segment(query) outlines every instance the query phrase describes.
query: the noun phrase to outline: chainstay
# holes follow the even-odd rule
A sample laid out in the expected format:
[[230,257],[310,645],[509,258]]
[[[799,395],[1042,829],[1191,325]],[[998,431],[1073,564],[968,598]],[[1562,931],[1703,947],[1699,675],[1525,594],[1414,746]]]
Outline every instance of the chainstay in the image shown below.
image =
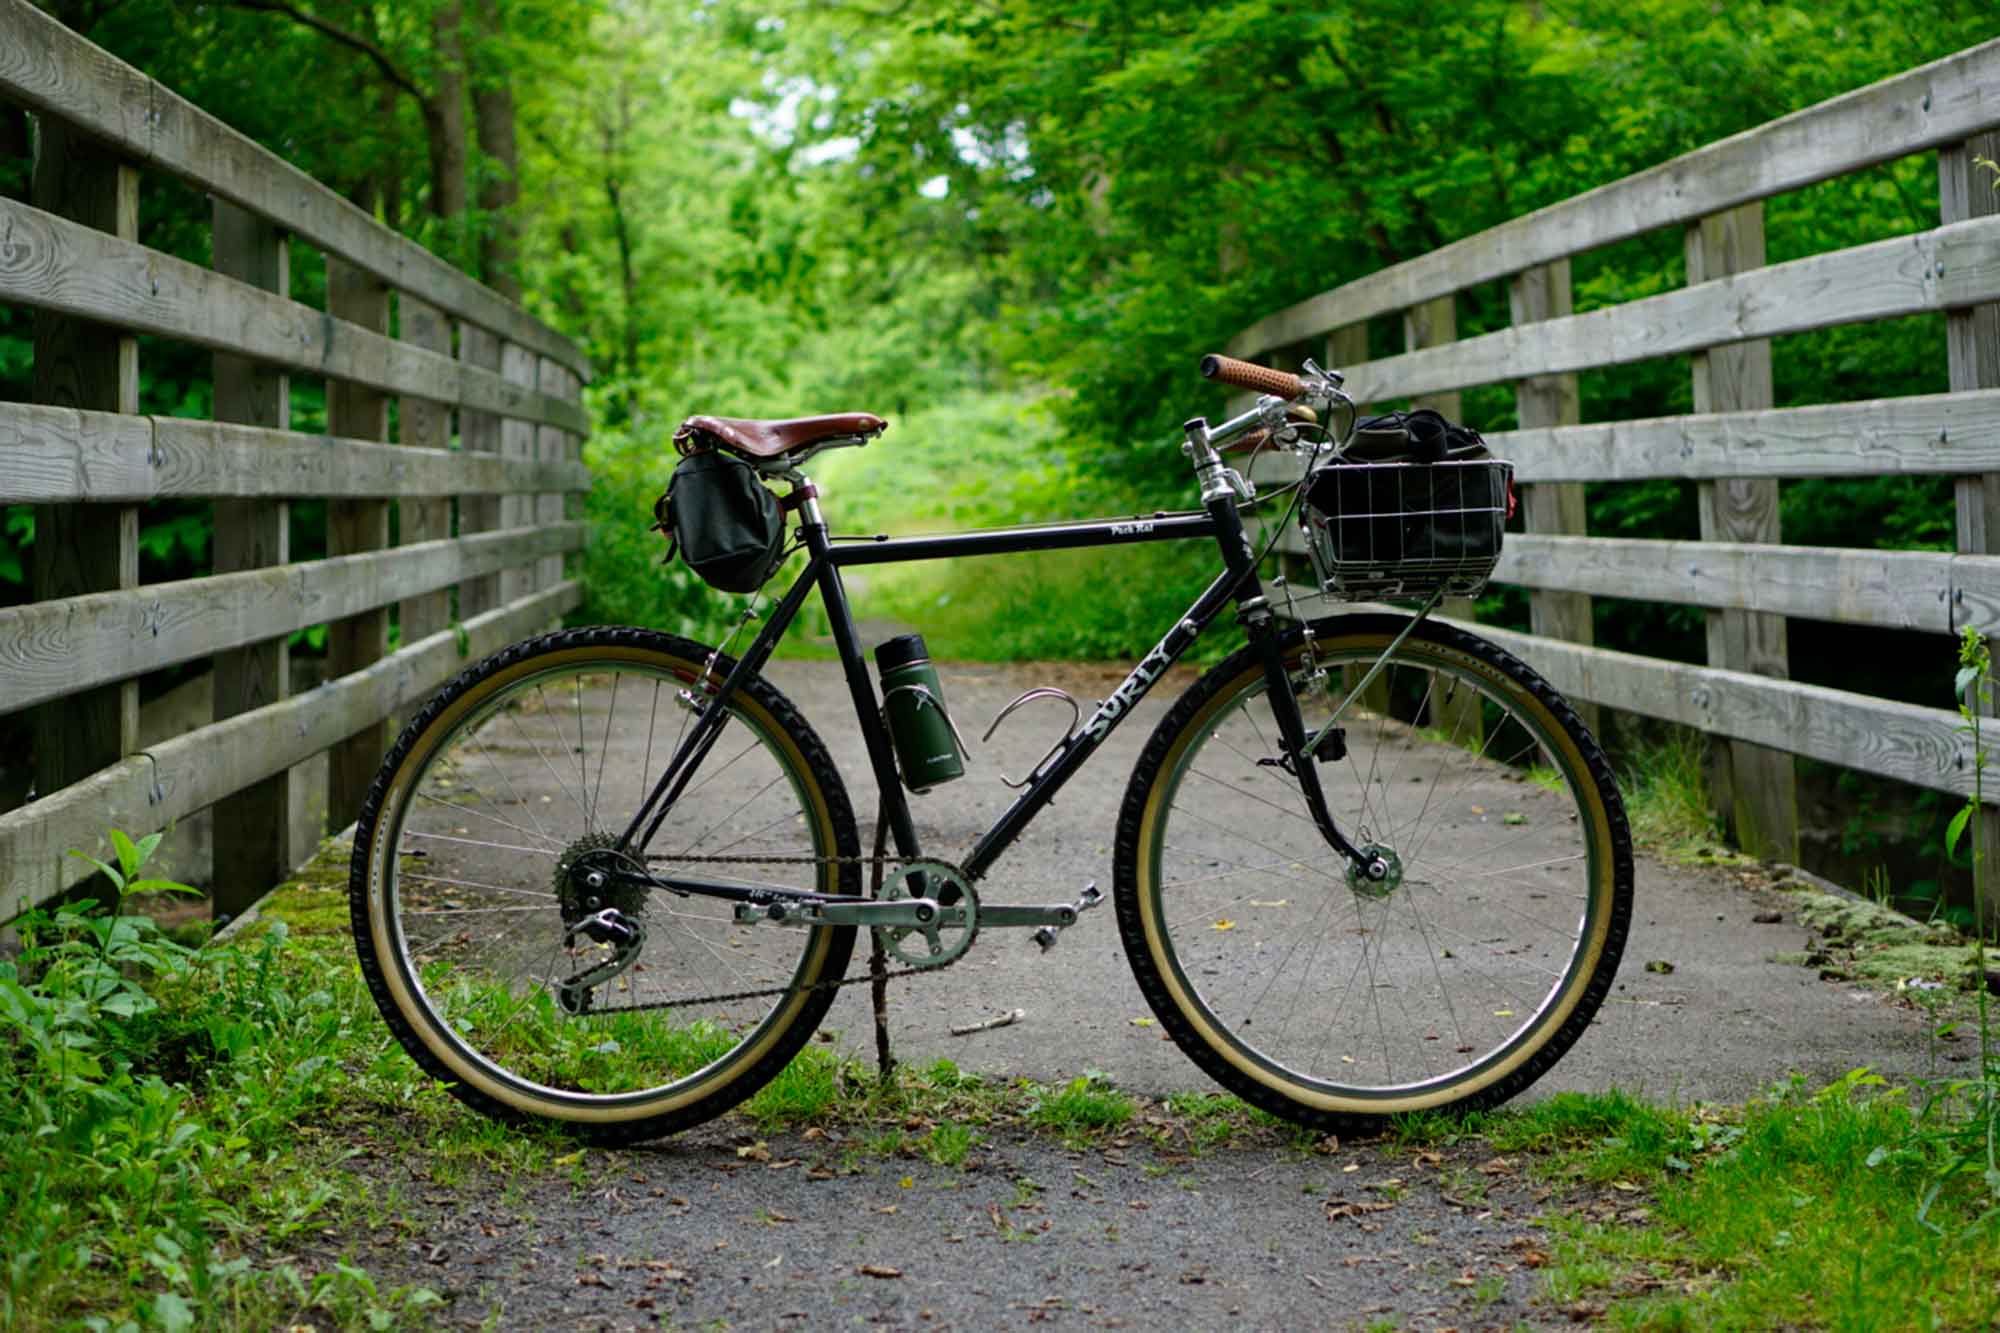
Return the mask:
[[[737,856],[675,856],[649,853],[644,859],[649,862],[748,864],[789,864],[887,866],[923,861],[943,866],[970,890],[971,879],[958,865],[932,857],[885,857]],[[625,1014],[795,994],[809,994],[878,979],[871,971],[799,987],[783,986],[592,1010],[593,1014]],[[886,981],[924,975],[935,975],[956,964],[957,957],[936,966],[907,968],[885,972],[879,979]]]

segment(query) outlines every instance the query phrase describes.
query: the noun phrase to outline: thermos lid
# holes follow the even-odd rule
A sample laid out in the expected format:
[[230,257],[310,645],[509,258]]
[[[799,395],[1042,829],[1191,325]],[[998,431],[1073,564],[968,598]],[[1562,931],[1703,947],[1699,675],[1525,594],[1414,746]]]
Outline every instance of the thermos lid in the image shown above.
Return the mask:
[[887,640],[875,649],[875,658],[879,672],[888,672],[915,662],[928,660],[928,651],[921,634],[912,633]]

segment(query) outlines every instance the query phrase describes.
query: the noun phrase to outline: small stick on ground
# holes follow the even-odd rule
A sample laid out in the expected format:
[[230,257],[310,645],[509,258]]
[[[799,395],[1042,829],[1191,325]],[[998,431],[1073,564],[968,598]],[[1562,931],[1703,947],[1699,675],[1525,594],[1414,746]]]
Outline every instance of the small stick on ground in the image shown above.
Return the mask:
[[954,1026],[949,1029],[951,1035],[962,1036],[1012,1025],[1025,1017],[1025,1010],[1016,1008],[1003,1014],[984,1020],[964,1025]]

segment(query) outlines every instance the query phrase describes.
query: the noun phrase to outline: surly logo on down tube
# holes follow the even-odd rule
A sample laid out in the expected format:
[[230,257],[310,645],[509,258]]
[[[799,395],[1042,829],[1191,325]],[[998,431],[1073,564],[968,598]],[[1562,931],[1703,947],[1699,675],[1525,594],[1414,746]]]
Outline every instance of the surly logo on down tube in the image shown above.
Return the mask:
[[1094,740],[1102,740],[1112,726],[1151,686],[1171,663],[1176,654],[1168,648],[1177,633],[1192,639],[1199,629],[1190,621],[1184,620],[1138,664],[1132,672],[1099,707],[1083,729]]

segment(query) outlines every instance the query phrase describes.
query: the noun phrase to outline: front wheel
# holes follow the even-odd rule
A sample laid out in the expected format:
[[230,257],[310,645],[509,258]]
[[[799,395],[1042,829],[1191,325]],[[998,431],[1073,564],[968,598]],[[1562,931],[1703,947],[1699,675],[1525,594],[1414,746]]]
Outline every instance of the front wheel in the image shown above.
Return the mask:
[[1583,1031],[1608,990],[1628,931],[1633,868],[1629,828],[1607,760],[1565,700],[1526,666],[1488,641],[1443,624],[1423,623],[1365,680],[1407,619],[1357,614],[1291,630],[1280,643],[1309,736],[1338,711],[1339,740],[1324,749],[1317,771],[1338,828],[1388,866],[1381,879],[1356,872],[1322,837],[1281,757],[1264,669],[1248,647],[1205,674],[1168,712],[1138,760],[1120,815],[1116,851],[1116,902],[1121,933],[1140,987],[1176,1043],[1219,1082],[1260,1108],[1310,1126],[1361,1133],[1391,1115],[1430,1108],[1491,1106],[1521,1091],[1549,1068]]
[[[601,1142],[653,1137],[722,1114],[779,1073],[807,1041],[828,1007],[851,954],[853,929],[737,924],[730,901],[640,887],[607,873],[632,864],[615,845],[715,686],[734,664],[689,641],[635,628],[589,628],[549,634],[505,649],[452,680],[407,726],[385,760],[355,830],[350,904],[362,971],[391,1029],[411,1055],[471,1107],[508,1121],[549,1121]],[[655,871],[745,887],[857,894],[859,849],[849,799],[822,743],[777,689],[751,676],[728,703],[723,728],[651,843],[645,862]]]

